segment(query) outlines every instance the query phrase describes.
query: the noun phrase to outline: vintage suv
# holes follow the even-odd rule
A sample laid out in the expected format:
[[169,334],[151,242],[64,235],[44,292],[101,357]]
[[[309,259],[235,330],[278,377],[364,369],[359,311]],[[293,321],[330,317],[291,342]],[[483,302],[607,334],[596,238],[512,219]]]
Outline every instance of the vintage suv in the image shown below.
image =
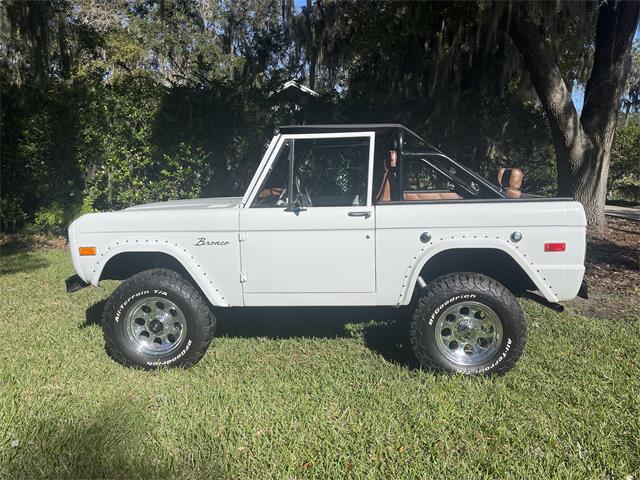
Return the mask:
[[512,293],[538,291],[542,302],[561,309],[557,302],[571,300],[581,291],[584,270],[586,218],[581,204],[569,198],[543,198],[521,193],[522,171],[502,168],[493,184],[448,157],[402,125],[394,124],[285,126],[278,129],[243,197],[170,201],[132,207],[121,211],[83,215],[69,226],[69,240],[76,276],[67,279],[68,292],[108,279],[124,279],[104,305],[103,328],[107,351],[121,364],[149,369],[191,366],[203,357],[214,334],[216,309],[261,306],[397,306],[411,309],[410,344],[421,365],[445,371],[473,374],[503,373],[512,368],[524,349],[527,328],[523,313]]

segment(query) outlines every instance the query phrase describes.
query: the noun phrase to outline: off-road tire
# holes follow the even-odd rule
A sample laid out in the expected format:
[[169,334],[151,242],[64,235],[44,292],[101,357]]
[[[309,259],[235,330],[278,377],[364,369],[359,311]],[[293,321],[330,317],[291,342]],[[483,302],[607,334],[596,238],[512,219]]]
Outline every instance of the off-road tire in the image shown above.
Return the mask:
[[[160,368],[191,367],[203,357],[214,335],[216,323],[216,319],[206,301],[195,287],[183,277],[172,270],[159,268],[141,272],[124,281],[113,293],[106,302],[102,317],[102,324],[106,350],[113,359],[125,366],[151,370]],[[183,315],[187,327],[185,335],[168,355],[150,355],[137,350],[129,336],[126,323],[127,315],[136,302],[145,298],[157,297],[164,298],[178,306]]]
[[[512,369],[523,352],[526,341],[527,329],[524,315],[518,303],[508,289],[494,279],[478,273],[458,272],[445,275],[429,282],[413,313],[410,331],[410,336],[412,348],[421,366],[445,372],[471,374],[502,374]],[[502,338],[496,342],[497,350],[489,357],[477,364],[467,365],[454,361],[443,352],[446,348],[438,345],[436,338],[446,327],[439,332],[436,328],[441,315],[459,305],[464,309],[465,301],[483,305],[494,312],[501,323],[502,331]],[[471,324],[476,321],[472,319]]]

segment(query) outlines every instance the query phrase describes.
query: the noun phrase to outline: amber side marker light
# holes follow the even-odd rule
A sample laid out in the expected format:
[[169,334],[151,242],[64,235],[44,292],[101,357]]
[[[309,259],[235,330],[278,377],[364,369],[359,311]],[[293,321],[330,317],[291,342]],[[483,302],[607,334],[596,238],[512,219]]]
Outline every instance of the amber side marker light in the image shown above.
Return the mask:
[[547,252],[564,252],[566,249],[566,243],[562,242],[563,243],[545,243],[544,247],[544,251]]
[[79,255],[82,256],[92,256],[96,255],[97,251],[97,247],[79,247]]

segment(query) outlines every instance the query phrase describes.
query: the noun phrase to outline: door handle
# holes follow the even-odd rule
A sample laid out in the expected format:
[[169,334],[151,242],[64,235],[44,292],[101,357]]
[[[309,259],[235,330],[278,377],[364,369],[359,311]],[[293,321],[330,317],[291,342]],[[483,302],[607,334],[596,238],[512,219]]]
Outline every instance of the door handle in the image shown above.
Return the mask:
[[363,217],[368,218],[371,216],[371,212],[369,211],[350,211],[352,212],[348,212],[348,216],[353,217]]

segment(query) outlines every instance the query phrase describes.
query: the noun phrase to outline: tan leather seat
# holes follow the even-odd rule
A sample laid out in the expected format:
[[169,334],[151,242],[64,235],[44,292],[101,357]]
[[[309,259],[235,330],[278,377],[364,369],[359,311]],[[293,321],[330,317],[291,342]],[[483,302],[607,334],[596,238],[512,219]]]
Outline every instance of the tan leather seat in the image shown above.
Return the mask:
[[378,193],[376,197],[376,202],[389,202],[391,199],[391,191],[390,182],[388,176],[388,172],[385,170],[383,177],[382,183]]
[[524,174],[520,169],[514,168],[500,168],[498,172],[498,183],[503,189],[508,198],[520,198],[522,195],[521,189],[523,182]]
[[[384,163],[384,174],[380,188],[375,198],[377,203],[388,202],[392,200],[392,189],[397,187],[398,180],[396,168],[397,162],[397,152],[394,150],[390,150],[387,158]],[[458,200],[464,198],[454,192],[446,192],[403,192],[402,198],[406,201],[419,201],[442,200]]]
[[380,189],[376,197],[376,202],[387,202],[391,201],[392,193],[392,189],[391,180],[397,185],[397,174],[396,170],[397,156],[397,152],[391,149],[388,153],[388,158],[384,162],[384,174]]
[[464,198],[454,192],[404,192],[404,200],[409,201],[421,201],[440,200],[458,200]]

